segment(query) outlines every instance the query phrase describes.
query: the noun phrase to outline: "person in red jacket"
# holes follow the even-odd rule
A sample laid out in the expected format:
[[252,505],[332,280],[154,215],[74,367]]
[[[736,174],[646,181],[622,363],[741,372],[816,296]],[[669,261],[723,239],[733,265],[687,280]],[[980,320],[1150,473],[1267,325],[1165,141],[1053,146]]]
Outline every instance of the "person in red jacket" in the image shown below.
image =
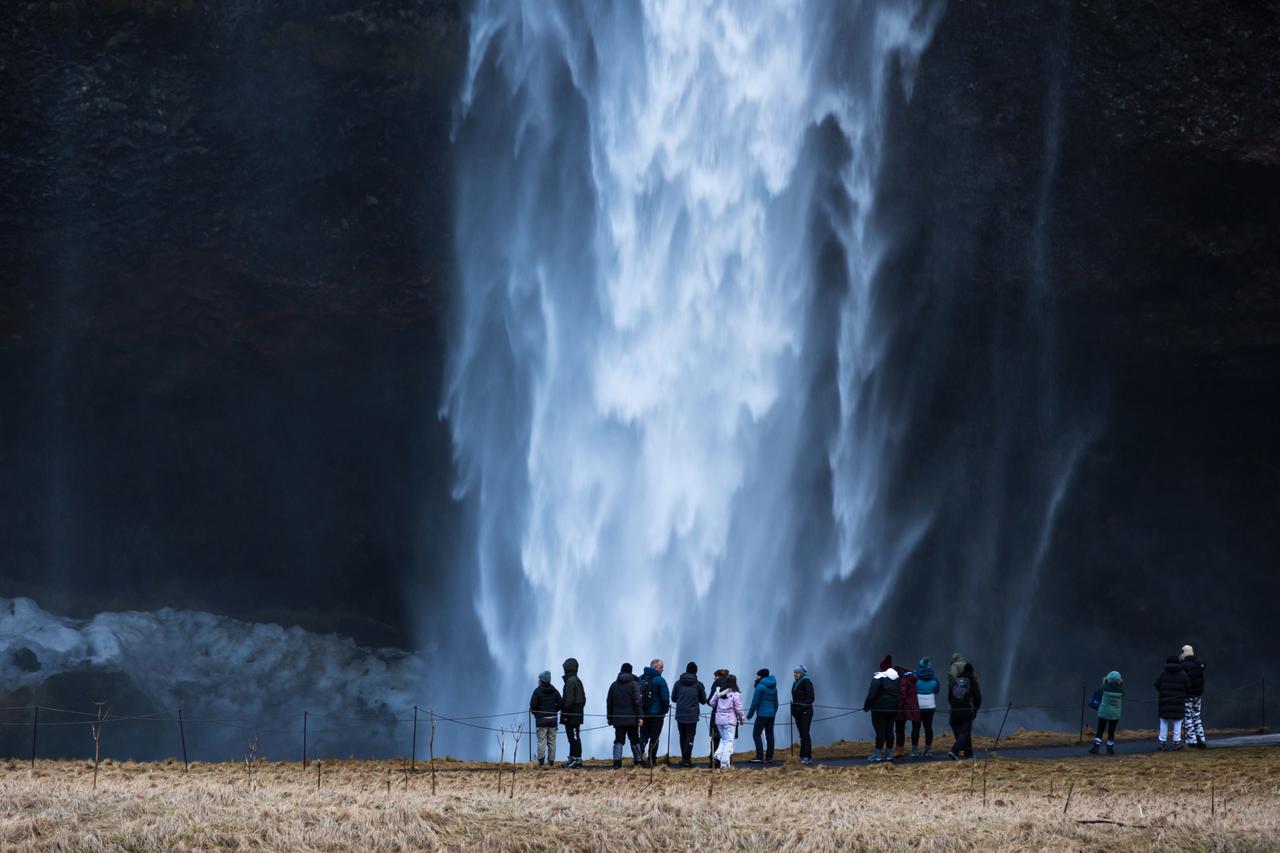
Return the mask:
[[917,728],[921,720],[921,715],[916,686],[917,678],[914,672],[907,671],[905,666],[899,664],[897,668],[899,673],[898,713],[895,723],[895,741],[896,745],[895,754],[897,758],[903,757],[906,737],[906,724],[909,720]]

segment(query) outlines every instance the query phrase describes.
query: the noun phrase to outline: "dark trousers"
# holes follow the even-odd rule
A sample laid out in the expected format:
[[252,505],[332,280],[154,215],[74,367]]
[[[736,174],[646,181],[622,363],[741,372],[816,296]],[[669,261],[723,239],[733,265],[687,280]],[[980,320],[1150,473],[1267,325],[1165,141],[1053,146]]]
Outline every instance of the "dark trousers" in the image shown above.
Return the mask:
[[933,726],[933,720],[935,715],[936,709],[929,709],[920,711],[921,721],[912,721],[911,738],[913,749],[918,747],[921,727],[923,725],[925,736],[925,746],[926,750],[930,749],[932,744],[934,735]]
[[615,725],[615,738],[614,743],[615,747],[623,746],[629,739],[633,754],[638,758],[641,754],[638,725],[621,726]]
[[893,740],[893,728],[897,711],[878,711],[872,710],[872,721],[875,732],[875,746],[877,750],[892,746]]
[[[774,730],[775,718],[757,716],[753,728],[753,737],[756,753],[755,758],[766,761],[772,761],[774,756],[775,741]],[[767,750],[763,744],[767,742]]]
[[663,716],[650,716],[644,718],[641,727],[641,737],[642,749],[647,755],[650,761],[655,760],[665,720]]
[[958,756],[973,758],[972,737],[973,718],[969,716],[958,718],[954,716],[949,721],[955,737],[955,743],[952,748],[952,752]]
[[811,758],[812,747],[810,731],[813,719],[813,708],[798,708],[793,706],[792,712],[800,740],[800,759]]
[[677,722],[682,760],[685,762],[691,762],[696,735],[697,725],[697,721],[691,722]]
[[1102,743],[1104,740],[1109,743],[1114,743],[1115,733],[1118,720],[1105,720],[1099,717],[1096,728],[1097,734],[1095,738],[1096,743]]
[[569,757],[572,759],[580,759],[582,754],[581,729],[581,723],[573,723],[565,722],[564,727],[569,746]]

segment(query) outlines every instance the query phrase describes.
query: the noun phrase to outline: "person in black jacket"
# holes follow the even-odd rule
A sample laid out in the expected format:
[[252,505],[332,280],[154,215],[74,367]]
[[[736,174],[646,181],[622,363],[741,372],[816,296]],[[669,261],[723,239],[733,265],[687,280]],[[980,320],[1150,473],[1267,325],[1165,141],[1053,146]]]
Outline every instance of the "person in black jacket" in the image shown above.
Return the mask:
[[530,708],[534,720],[537,739],[537,759],[539,767],[554,763],[558,722],[557,715],[562,707],[562,696],[551,684],[551,672],[545,671],[538,675],[538,684],[531,695]]
[[1197,660],[1193,647],[1185,644],[1181,651],[1181,664],[1188,677],[1187,697],[1184,705],[1183,728],[1184,743],[1203,749],[1207,748],[1205,733],[1201,717],[1204,688],[1204,675],[1205,665]]
[[893,668],[891,656],[885,656],[880,663],[880,667],[874,674],[864,702],[863,711],[871,713],[875,736],[875,748],[868,760],[872,763],[893,762],[893,728],[898,713],[899,685],[899,673]]
[[707,704],[707,693],[703,683],[697,679],[697,666],[695,662],[689,662],[684,673],[679,677],[671,691],[671,700],[675,707],[675,718],[678,728],[682,758],[679,767],[693,767],[692,754],[694,746],[697,726],[702,706]]
[[812,747],[810,730],[814,714],[815,690],[805,665],[797,665],[793,671],[794,679],[792,687],[791,710],[791,717],[795,724],[800,738],[800,751],[801,763],[806,766],[812,765]]
[[980,687],[972,664],[965,662],[958,676],[949,679],[948,698],[950,709],[950,724],[956,741],[947,756],[953,760],[957,760],[961,757],[973,758],[972,735],[972,726],[982,702]]
[[1166,750],[1168,731],[1171,726],[1173,730],[1173,740],[1170,749],[1176,750],[1181,748],[1182,727],[1189,680],[1187,674],[1176,656],[1169,656],[1162,671],[1155,681],[1155,686],[1158,696],[1158,707],[1159,719],[1158,746],[1160,751]]
[[623,662],[617,678],[608,690],[606,703],[607,723],[615,728],[615,739],[613,747],[613,765],[615,769],[621,768],[623,748],[626,741],[630,741],[634,766],[644,765],[639,739],[639,722],[642,718],[641,693],[638,678],[634,675],[632,664]]
[[586,701],[585,690],[577,674],[579,666],[578,661],[572,657],[565,660],[563,664],[564,676],[563,705],[561,713],[561,722],[564,727],[569,745],[569,760],[565,763],[565,768],[581,768],[583,764],[581,758],[582,752],[581,731]]

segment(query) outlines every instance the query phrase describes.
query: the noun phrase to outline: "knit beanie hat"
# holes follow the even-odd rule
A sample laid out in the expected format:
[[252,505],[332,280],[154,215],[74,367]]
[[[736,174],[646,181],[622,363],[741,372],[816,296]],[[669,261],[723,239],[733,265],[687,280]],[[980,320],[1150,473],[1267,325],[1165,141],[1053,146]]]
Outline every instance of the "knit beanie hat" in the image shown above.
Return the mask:
[[550,671],[544,671],[539,674],[538,678],[539,682],[546,683],[550,683],[551,677]]
[[919,669],[932,669],[931,659],[927,657],[924,657],[919,660],[918,665]]
[[757,676],[761,678],[769,676],[769,671],[767,668],[763,668],[757,671]]
[[696,675],[698,670],[696,663],[691,661],[687,664],[685,672]]
[[621,666],[620,671],[623,673],[632,673],[633,669],[632,664],[628,662],[624,662]]
[[801,664],[794,668],[793,672],[803,675],[807,675],[808,673],[807,667]]
[[1184,659],[1188,657],[1194,656],[1194,648],[1190,645],[1184,645],[1181,649],[1181,654],[1180,659]]

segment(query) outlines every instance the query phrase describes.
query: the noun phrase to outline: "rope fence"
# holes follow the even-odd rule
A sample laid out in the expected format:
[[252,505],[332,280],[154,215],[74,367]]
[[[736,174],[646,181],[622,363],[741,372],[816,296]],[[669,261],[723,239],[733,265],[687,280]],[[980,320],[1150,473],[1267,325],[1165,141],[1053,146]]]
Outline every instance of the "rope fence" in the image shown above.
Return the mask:
[[[233,717],[185,716],[181,707],[125,715],[112,715],[98,702],[99,711],[87,711],[36,704],[0,707],[0,715],[30,714],[29,720],[0,719],[0,729],[31,729],[31,764],[33,768],[37,757],[38,736],[41,729],[64,729],[77,726],[104,729],[126,723],[171,725],[178,729],[186,764],[187,725],[206,725],[234,729],[259,735],[299,735],[305,765],[308,739],[315,736],[413,724],[412,761],[418,760],[417,726],[420,721],[453,726],[504,735],[520,732],[528,736],[531,762],[532,758],[533,713],[528,709],[496,713],[453,716],[422,709],[431,707],[429,702],[414,706],[407,712],[390,716],[354,717],[331,713],[302,710],[291,713]],[[1002,718],[997,744],[1011,711],[1080,712],[1080,740],[1084,738],[1085,724],[1093,710],[1088,707],[1089,689],[1082,685],[1079,703],[1013,703],[979,708],[974,717]],[[1258,729],[1266,730],[1266,678],[1216,691],[1209,695],[1218,708],[1227,707],[1227,699],[1248,690],[1258,690]],[[861,707],[811,704],[815,715],[810,724],[825,723],[865,712]],[[614,728],[607,722],[586,726],[587,721],[607,721],[609,714],[582,713],[581,734]],[[1155,706],[1159,700],[1124,697],[1124,706]],[[669,709],[663,714],[639,714],[638,720],[670,719],[674,713]],[[708,722],[714,717],[710,711],[699,711],[698,723]],[[790,717],[792,702],[779,702],[778,715],[786,708]],[[322,727],[308,728],[309,720],[324,720]],[[297,720],[297,727],[283,727],[279,721]],[[70,720],[48,719],[49,715],[78,717]],[[505,719],[509,725],[491,724]]]

